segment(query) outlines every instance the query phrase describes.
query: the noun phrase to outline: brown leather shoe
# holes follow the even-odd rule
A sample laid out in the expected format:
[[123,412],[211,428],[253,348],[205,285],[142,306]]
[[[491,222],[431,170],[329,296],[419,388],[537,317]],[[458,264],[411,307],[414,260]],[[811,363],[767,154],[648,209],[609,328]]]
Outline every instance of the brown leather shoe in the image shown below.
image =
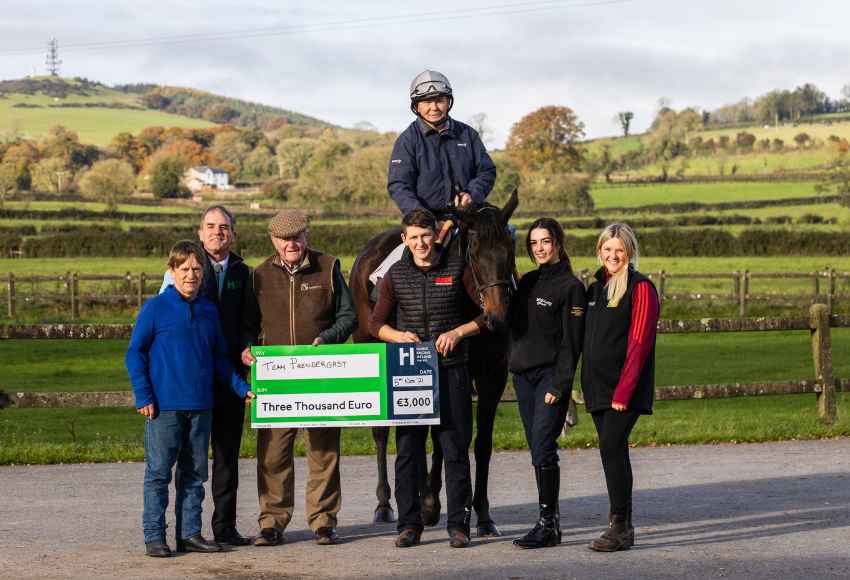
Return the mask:
[[401,531],[395,541],[395,546],[401,548],[411,547],[419,544],[421,537],[421,531],[409,528]]
[[284,536],[282,531],[276,528],[262,528],[259,534],[254,538],[254,546],[276,546],[282,544],[285,540]]
[[318,545],[334,545],[339,543],[340,541],[337,531],[334,527],[320,527],[315,531],[316,543]]
[[608,528],[602,533],[600,537],[592,541],[589,547],[594,551],[605,552],[613,552],[623,550],[627,550],[634,545],[634,529],[631,524],[630,518],[624,515],[610,514]]
[[452,548],[464,548],[469,546],[471,542],[470,538],[468,533],[463,530],[457,529],[453,529],[448,531],[450,540],[449,543]]

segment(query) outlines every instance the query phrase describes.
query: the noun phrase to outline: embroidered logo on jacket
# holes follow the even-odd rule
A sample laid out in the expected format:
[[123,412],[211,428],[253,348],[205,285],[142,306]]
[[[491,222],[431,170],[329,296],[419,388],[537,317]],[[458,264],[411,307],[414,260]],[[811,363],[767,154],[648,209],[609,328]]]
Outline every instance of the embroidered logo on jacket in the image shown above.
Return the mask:
[[575,306],[571,308],[571,312],[572,316],[577,317],[582,317],[584,313],[584,309],[581,307]]
[[467,147],[467,143],[459,142],[461,143],[457,143],[457,146],[460,147]]
[[539,306],[547,307],[551,307],[553,303],[552,302],[548,300],[543,298],[537,297],[536,300],[536,304]]
[[436,277],[434,281],[435,285],[440,286],[449,286],[453,284],[453,276],[444,276],[440,277]]
[[310,285],[306,282],[302,282],[300,288],[301,291],[304,292],[312,290],[322,289],[322,285]]
[[396,165],[398,165],[402,163],[402,160],[400,159],[392,159],[391,162],[391,164]]

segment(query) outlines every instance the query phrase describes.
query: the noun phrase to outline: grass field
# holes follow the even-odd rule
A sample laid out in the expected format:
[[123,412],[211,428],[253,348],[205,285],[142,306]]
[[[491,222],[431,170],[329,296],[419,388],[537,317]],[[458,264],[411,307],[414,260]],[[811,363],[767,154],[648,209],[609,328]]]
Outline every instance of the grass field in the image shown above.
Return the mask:
[[[646,272],[656,272],[662,269],[671,273],[696,273],[713,272],[724,273],[747,269],[764,272],[807,272],[828,267],[843,271],[850,271],[850,256],[793,256],[771,257],[747,256],[725,257],[664,257],[642,256],[639,263],[640,270]],[[167,258],[163,256],[140,258],[106,258],[100,257],[0,259],[0,275],[10,273],[20,276],[31,274],[40,275],[57,275],[72,271],[88,274],[122,275],[129,271],[134,274],[141,272],[157,274],[165,271]],[[595,257],[572,255],[571,261],[575,270],[594,270],[599,267]],[[534,267],[526,255],[517,256],[517,267],[522,273]],[[354,256],[340,256],[342,270],[349,271],[354,261]],[[245,261],[251,266],[256,266],[268,256],[248,256]],[[596,232],[587,232],[591,235]]]
[[[689,384],[701,384],[804,379],[813,377],[810,340],[807,332],[762,332],[677,335],[658,335],[656,381],[659,386]],[[10,392],[68,392],[129,390],[130,386],[124,366],[125,341],[65,340],[7,340],[0,351],[0,368],[14,370],[0,373],[0,388]],[[850,378],[850,329],[835,329],[832,335],[834,368],[837,376]]]
[[610,207],[637,207],[655,204],[690,203],[712,203],[766,200],[816,196],[815,182],[721,182],[714,183],[660,184],[632,185],[610,185],[600,184],[594,187],[591,192],[597,212],[603,212]]
[[[101,107],[81,107],[77,108],[49,107],[63,102],[74,103],[118,103],[139,106],[137,96],[107,89],[94,89],[89,96],[70,95],[65,99],[55,99],[42,94],[29,95],[23,94],[11,94],[0,100],[0,132],[18,132],[28,137],[44,137],[52,126],[61,125],[77,133],[84,144],[108,145],[116,134],[125,131],[135,134],[147,127],[155,126],[189,128],[202,128],[215,126],[212,122],[151,110],[117,109]],[[39,105],[39,108],[15,108],[14,104]]]
[[[97,212],[104,212],[107,208],[106,203],[83,201],[60,201],[5,201],[3,207],[10,209],[22,209],[45,212],[72,209]],[[169,214],[184,213],[193,215],[199,213],[200,209],[165,202],[158,205],[145,205],[129,203],[120,203],[115,206],[118,211],[130,213],[154,213]]]
[[716,140],[723,135],[728,135],[733,142],[738,133],[745,131],[756,136],[757,140],[778,138],[783,140],[787,146],[794,145],[794,137],[803,132],[816,139],[825,140],[832,135],[836,135],[840,137],[850,139],[850,121],[835,121],[830,125],[819,123],[784,124],[777,127],[771,126],[752,126],[744,128],[722,129],[714,129],[700,132],[695,134],[706,140],[712,138]]
[[[639,419],[630,439],[633,445],[667,445],[671,444],[760,442],[787,439],[812,439],[850,435],[850,395],[841,392],[838,396],[838,422],[828,427],[818,420],[814,395],[768,396],[738,399],[679,401],[660,401],[655,404],[655,414]],[[13,409],[0,411],[0,465],[19,464],[132,461],[143,461],[143,418],[132,409],[102,408],[98,409]],[[527,448],[516,404],[504,403],[499,406],[494,433],[494,448],[498,450],[521,450]],[[363,428],[348,428],[342,430],[342,455],[374,454],[370,430]],[[559,440],[561,447],[581,448],[596,446],[596,435],[589,417],[582,410],[579,425]],[[241,450],[242,457],[254,457],[257,433],[246,425]],[[295,453],[304,456],[303,441],[298,437]],[[394,439],[391,435],[389,451],[395,453]]]
[[[682,175],[686,177],[699,176],[711,176],[750,175],[768,176],[776,173],[806,171],[824,168],[836,159],[835,153],[827,146],[803,150],[792,150],[779,153],[766,153],[758,152],[733,154],[729,155],[720,154],[688,157]],[[660,166],[656,164],[648,164],[639,169],[613,174],[617,176],[640,177],[658,176],[662,174]],[[670,173],[677,174],[682,162],[678,161],[671,166]]]
[[592,155],[597,155],[601,152],[602,148],[606,146],[610,148],[610,154],[615,157],[640,148],[642,135],[631,135],[628,137],[612,137],[596,139],[588,142],[584,144],[588,152]]

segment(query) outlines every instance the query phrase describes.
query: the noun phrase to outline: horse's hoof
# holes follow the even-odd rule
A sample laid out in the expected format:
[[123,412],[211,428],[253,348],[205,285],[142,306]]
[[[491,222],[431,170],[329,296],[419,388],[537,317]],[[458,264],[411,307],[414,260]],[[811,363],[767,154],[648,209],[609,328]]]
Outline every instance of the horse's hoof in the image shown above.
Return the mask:
[[501,533],[493,521],[488,521],[486,522],[478,522],[477,527],[478,537],[500,537]]
[[388,506],[378,506],[375,510],[373,519],[373,523],[393,523],[396,519],[394,514],[394,510]]
[[422,502],[422,512],[423,524],[428,527],[437,526],[440,520],[441,504],[438,498],[436,499],[432,499],[426,496]]

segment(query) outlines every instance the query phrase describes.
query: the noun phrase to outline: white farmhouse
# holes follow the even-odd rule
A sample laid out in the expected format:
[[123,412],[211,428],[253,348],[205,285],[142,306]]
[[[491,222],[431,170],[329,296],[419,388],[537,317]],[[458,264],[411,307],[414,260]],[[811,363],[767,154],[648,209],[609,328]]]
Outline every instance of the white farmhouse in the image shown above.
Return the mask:
[[205,166],[195,166],[187,170],[185,177],[186,186],[193,192],[199,191],[205,189],[214,189],[225,190],[230,188],[229,183],[229,177],[226,171],[216,168]]

